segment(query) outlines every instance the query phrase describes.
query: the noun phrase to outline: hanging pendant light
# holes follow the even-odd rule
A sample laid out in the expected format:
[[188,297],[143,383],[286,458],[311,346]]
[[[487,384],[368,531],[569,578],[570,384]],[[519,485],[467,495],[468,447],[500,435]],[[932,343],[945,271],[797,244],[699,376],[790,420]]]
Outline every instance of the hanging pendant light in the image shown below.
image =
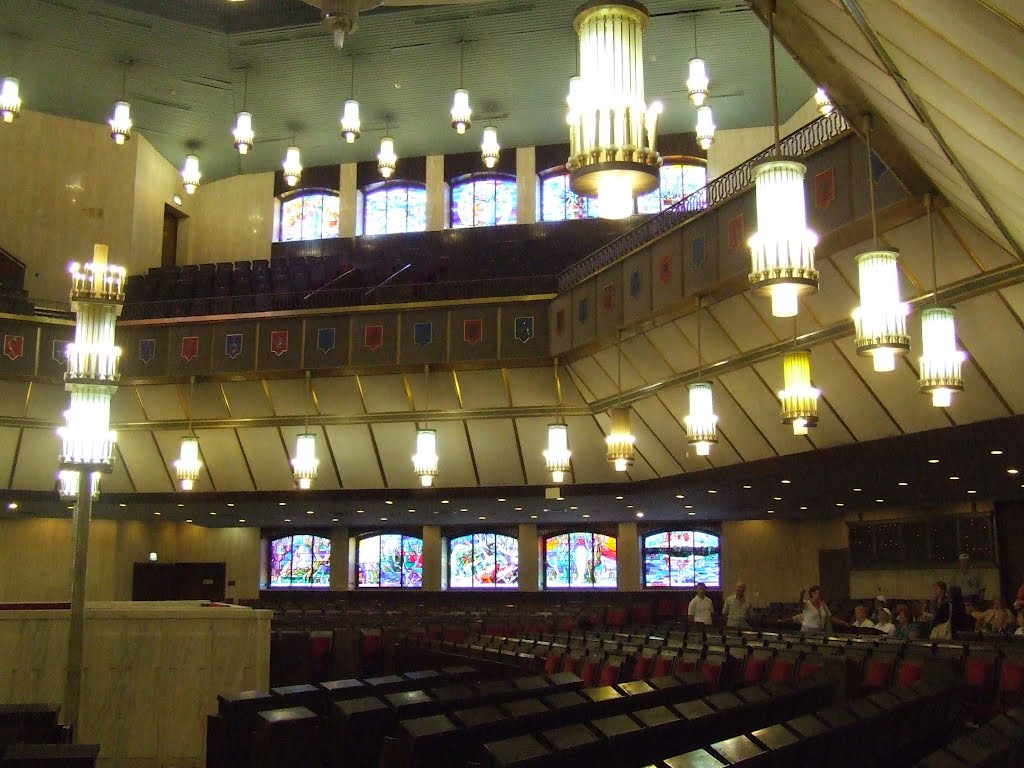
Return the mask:
[[[58,473],[58,493],[60,498],[69,500],[77,498],[79,483],[79,471],[75,470],[60,470]],[[93,499],[99,498],[101,474],[100,472],[90,472],[90,492]]]
[[938,306],[938,286],[932,215],[932,195],[925,195],[925,203],[928,214],[928,222],[931,252],[935,305],[921,312],[923,353],[920,359],[919,380],[919,391],[931,394],[933,407],[947,408],[952,404],[952,394],[963,391],[962,364],[967,359],[964,351],[957,349],[955,319],[955,311],[951,308]]
[[819,86],[816,90],[814,97],[816,107],[820,115],[825,116],[831,114],[834,109],[834,107],[830,98],[826,91]]
[[[431,487],[439,469],[439,458],[436,451],[437,443],[435,430],[429,429],[425,421],[423,427],[417,429],[416,440],[416,451],[412,457],[414,472],[418,475],[422,487]],[[424,411],[429,412],[429,365],[424,365],[425,394]]]
[[199,158],[194,154],[189,154],[186,158],[183,166],[181,172],[182,179],[185,192],[190,195],[194,194],[200,183],[201,175],[199,164]]
[[316,442],[315,435],[310,433],[308,425],[309,411],[309,401],[312,390],[310,373],[307,369],[305,376],[306,380],[306,400],[305,409],[304,432],[297,436],[295,456],[290,461],[293,468],[293,477],[299,490],[309,490],[318,475],[319,460],[316,455]]
[[906,320],[910,307],[900,299],[898,250],[879,250],[872,167],[871,120],[868,115],[865,120],[866,147],[869,197],[872,227],[873,249],[857,256],[861,305],[853,311],[857,355],[872,356],[874,371],[885,372],[894,370],[896,356],[908,354],[910,347],[910,338],[906,329]]
[[247,111],[247,92],[249,71],[247,67],[244,72],[243,98],[242,111],[238,113],[232,133],[236,150],[242,155],[246,155],[254,147],[254,136],[252,115]]
[[571,467],[571,453],[568,447],[568,439],[567,426],[561,421],[560,412],[562,401],[562,393],[558,365],[558,357],[554,361],[554,379],[556,394],[556,422],[548,425],[547,436],[547,448],[542,452],[545,462],[546,469],[550,474],[553,483],[560,484],[566,481],[566,476]]
[[808,428],[816,425],[818,420],[817,402],[822,390],[811,386],[810,365],[810,350],[795,350],[784,355],[784,389],[778,393],[782,404],[782,423],[792,425],[794,436],[808,435]]
[[[697,456],[707,457],[711,448],[717,441],[717,424],[718,418],[713,409],[713,387],[711,381],[698,381],[688,385],[689,413],[683,418],[688,443],[694,447]],[[697,355],[698,359],[697,374],[699,380],[702,375],[701,300],[698,296],[697,319]]]
[[133,125],[130,115],[130,106],[126,99],[126,85],[127,71],[130,61],[123,62],[121,100],[115,103],[112,115],[108,121],[111,131],[111,137],[118,146],[123,145],[130,139],[131,131]]
[[469,93],[464,87],[465,42],[460,39],[460,86],[454,93],[451,111],[451,125],[459,135],[463,135],[470,128],[472,112],[469,102]]
[[492,126],[488,126],[484,128],[483,140],[481,146],[482,156],[485,167],[492,170],[496,165],[499,159],[500,151],[500,145],[498,144],[496,128]]
[[190,388],[188,402],[188,424],[189,434],[181,439],[179,458],[173,463],[182,491],[191,491],[199,478],[202,466],[199,449],[199,444],[192,427],[192,403],[195,379],[193,375],[190,379]]
[[360,104],[355,98],[355,58],[354,54],[351,58],[350,98],[344,102],[343,113],[340,122],[341,132],[347,143],[354,143],[360,136],[361,123],[360,118]]
[[0,85],[0,118],[6,123],[11,123],[19,116],[22,104],[20,96],[20,85],[18,79],[11,77],[5,77]]
[[713,144],[716,127],[714,121],[711,106],[705,105],[698,108],[697,113],[697,122],[695,128],[697,139],[700,147],[706,151]]
[[805,165],[781,156],[775,52],[774,13],[774,7],[769,12],[768,20],[775,157],[759,164],[754,169],[758,231],[747,240],[751,250],[752,264],[749,280],[757,293],[770,295],[772,305],[772,314],[777,317],[791,317],[797,315],[799,294],[817,291],[819,274],[814,265],[814,249],[817,243],[817,235],[807,228],[804,189]]
[[284,174],[284,178],[289,187],[295,187],[300,180],[303,168],[301,162],[301,157],[300,150],[297,146],[293,145],[288,147],[282,166]]
[[382,177],[386,179],[390,178],[395,172],[398,158],[394,150],[394,139],[389,136],[384,136],[381,140],[380,149],[377,155],[378,161],[378,168]]
[[693,23],[694,49],[694,58],[689,61],[688,72],[689,76],[686,82],[688,96],[692,104],[696,107],[703,106],[708,96],[709,78],[707,74],[705,61],[697,55],[697,31],[696,16],[694,16]]
[[[631,432],[630,425],[630,408],[621,406],[610,409],[609,414],[611,422],[609,433],[606,437],[607,458],[616,472],[624,472],[633,466],[635,437]],[[621,378],[622,357],[621,352],[621,331],[617,338],[617,387],[620,398],[622,393]]]

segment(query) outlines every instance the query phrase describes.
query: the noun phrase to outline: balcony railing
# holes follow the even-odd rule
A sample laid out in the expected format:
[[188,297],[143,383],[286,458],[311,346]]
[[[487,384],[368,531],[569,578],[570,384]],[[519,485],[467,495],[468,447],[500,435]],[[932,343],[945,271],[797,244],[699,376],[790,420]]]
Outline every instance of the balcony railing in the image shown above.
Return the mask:
[[[774,154],[774,146],[771,146],[682,199],[677,203],[603,246],[565,270],[558,277],[558,293],[565,292],[582,281],[702,212],[735,196],[753,184],[753,169],[758,163]],[[822,116],[783,138],[780,143],[781,155],[788,157],[802,157],[810,154],[850,130],[849,124],[839,112],[834,111],[828,115]]]

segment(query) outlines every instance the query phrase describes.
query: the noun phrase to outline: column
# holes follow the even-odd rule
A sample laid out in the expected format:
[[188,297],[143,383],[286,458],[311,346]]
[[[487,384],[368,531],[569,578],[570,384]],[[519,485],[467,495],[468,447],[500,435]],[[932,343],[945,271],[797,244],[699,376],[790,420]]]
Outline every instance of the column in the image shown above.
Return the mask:
[[518,529],[518,544],[519,566],[518,572],[519,582],[518,591],[533,592],[539,591],[539,546],[537,528],[536,524],[519,524]]
[[517,224],[531,224],[538,222],[539,214],[537,196],[537,185],[536,156],[534,147],[521,147],[516,149],[517,208]]
[[449,201],[447,180],[445,179],[444,164],[444,155],[426,157],[427,227],[427,231],[439,231],[445,229],[448,224]]
[[642,583],[641,574],[641,557],[638,526],[635,522],[620,522],[618,526],[617,541],[617,569],[618,583],[617,587],[619,591],[639,591]]
[[339,237],[354,237],[361,232],[361,216],[360,193],[357,186],[357,163],[345,163],[340,165],[339,186]]
[[354,557],[350,557],[350,552],[349,531],[347,527],[333,527],[330,534],[331,546],[330,585],[329,589],[333,592],[347,591],[354,587]]
[[422,532],[423,544],[423,583],[422,590],[427,591],[440,591],[442,586],[443,560],[443,543],[440,526],[434,525],[425,525]]

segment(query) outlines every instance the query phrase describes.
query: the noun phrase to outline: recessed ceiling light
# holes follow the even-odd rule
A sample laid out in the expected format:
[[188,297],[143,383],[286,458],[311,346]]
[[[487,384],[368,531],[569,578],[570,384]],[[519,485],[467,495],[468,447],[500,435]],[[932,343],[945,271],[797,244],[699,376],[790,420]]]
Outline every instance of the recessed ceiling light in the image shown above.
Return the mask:
[[486,516],[480,516],[479,515],[478,520],[486,520]]
[[775,511],[773,509],[769,509],[768,511],[767,509],[767,514],[774,514]]
[[381,516],[380,521],[386,521],[389,519],[386,517],[382,517]]
[[415,513],[416,510],[414,508],[410,508],[406,511],[408,511],[408,513]]
[[692,516],[696,515],[696,513],[695,511],[692,511],[688,512],[689,517],[690,516]]
[[357,512],[355,513],[360,514],[364,514],[364,510],[360,509],[355,511]]
[[387,505],[393,505],[393,500],[386,500],[385,503]]
[[584,513],[582,516],[582,518],[588,518],[591,516],[588,514]]
[[281,502],[278,502],[278,506],[286,506],[287,502],[283,501],[279,501]]
[[990,454],[995,456],[1002,455],[1003,451],[998,449],[990,450]]
[[837,507],[843,507],[846,505],[842,502],[836,502],[835,505]]
[[751,485],[747,484],[746,484],[742,486],[744,489],[751,489],[752,487]]
[[878,498],[876,498],[875,501],[877,503],[884,503],[884,499]]
[[615,500],[622,500],[625,498],[621,495],[617,495],[615,498],[617,499]]
[[10,510],[14,510],[18,509],[18,503],[13,501],[7,504],[7,508]]
[[[122,502],[117,505],[121,508],[126,508],[127,504]],[[14,503],[13,506],[9,505],[8,504],[8,508],[12,509],[16,509],[18,504]]]
[[900,481],[899,483],[898,481],[898,486],[904,487],[908,486],[908,483],[904,481]]
[[686,497],[682,494],[676,494],[675,497],[677,499],[683,499]]
[[73,510],[74,509],[74,505],[68,505],[67,509],[69,510]]
[[450,503],[448,499],[443,499],[442,501],[441,499],[441,504],[445,504],[445,505]]
[[560,496],[555,499],[558,501],[564,501],[564,497]]
[[928,463],[932,464],[936,464],[939,463],[939,459],[935,458],[930,458],[929,460],[928,458]]
[[716,494],[717,492],[717,490],[713,489],[709,489],[708,492],[710,494]]
[[951,475],[948,479],[952,481],[955,481],[960,479],[960,477],[955,475]]
[[780,501],[782,500],[781,497],[776,496],[772,498],[776,501]]
[[852,488],[853,492],[862,492],[863,489],[859,487]]
[[1011,475],[1015,475],[1019,474],[1019,470],[1015,468],[1007,468],[1007,473]]
[[518,506],[514,508],[514,511],[522,511],[523,509],[522,507],[518,507]]
[[787,479],[782,479],[781,482],[783,484],[790,484],[791,482],[791,480]]
[[307,510],[306,513],[307,515],[311,515],[315,513],[314,512],[313,510]]
[[506,500],[506,498],[503,498],[499,497],[498,500],[498,502],[505,502]]
[[807,510],[808,508],[808,507],[804,505],[799,507],[800,510]]
[[332,518],[332,522],[339,522],[339,518]]
[[533,519],[537,519],[538,516],[535,514],[531,514],[530,518]]
[[210,516],[215,516],[218,514],[214,511],[211,511],[209,512]]
[[227,505],[229,507],[234,507],[235,505],[236,504],[232,502],[228,502]]
[[977,492],[977,490],[968,490],[967,493],[970,494],[976,494]]
[[469,512],[468,508],[462,508],[461,507],[460,512],[465,513]]
[[240,523],[244,523],[247,521],[243,518],[241,518],[237,521]]
[[630,504],[626,505],[627,510],[628,509],[630,509],[634,508],[634,506],[633,504]]
[[187,523],[191,523],[194,521],[191,519],[186,519],[185,522]]
[[683,506],[686,509],[692,509],[694,505],[688,504]]
[[637,518],[643,518],[644,516],[644,512],[640,511],[639,511],[635,513],[635,514]]
[[286,518],[285,517],[284,522],[288,523],[292,521],[291,520],[290,518]]
[[180,508],[183,508],[185,506],[184,503],[179,503],[176,505]]
[[162,513],[158,511],[155,511],[153,514],[156,516],[161,516]]
[[577,510],[578,508],[578,506],[574,505],[569,506],[570,510]]

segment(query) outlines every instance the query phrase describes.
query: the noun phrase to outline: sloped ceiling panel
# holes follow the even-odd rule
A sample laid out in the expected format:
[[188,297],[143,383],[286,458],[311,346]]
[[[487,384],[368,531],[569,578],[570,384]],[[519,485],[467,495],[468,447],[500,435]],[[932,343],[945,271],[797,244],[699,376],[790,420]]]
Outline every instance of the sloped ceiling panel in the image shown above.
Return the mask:
[[243,428],[238,430],[239,439],[256,483],[257,490],[289,490],[294,486],[289,463],[290,456],[279,429],[271,427],[259,428]]
[[198,436],[212,484],[221,492],[246,492],[256,490],[251,468],[240,444],[236,430],[232,429],[197,430]]
[[466,422],[480,484],[486,486],[497,486],[520,485],[524,483],[524,479],[516,440],[511,419],[480,419]]
[[1,427],[0,432],[0,465],[3,469],[0,475],[0,482],[5,488],[18,487],[9,483],[15,474],[16,464],[16,453],[21,429],[10,427]]
[[359,424],[355,425],[330,425],[325,428],[342,478],[343,488],[356,488],[377,489],[385,487],[379,464],[377,451],[372,432],[368,425]]
[[17,455],[17,462],[15,466],[12,487],[20,489],[47,491],[56,489],[56,475],[58,468],[59,441],[52,430],[36,429],[23,429]]
[[[125,431],[118,434],[118,441],[120,454],[134,482],[137,492],[166,493],[175,489],[170,478],[173,477],[173,468],[166,465],[159,451],[152,432],[147,431]],[[181,434],[175,433],[179,438]]]

